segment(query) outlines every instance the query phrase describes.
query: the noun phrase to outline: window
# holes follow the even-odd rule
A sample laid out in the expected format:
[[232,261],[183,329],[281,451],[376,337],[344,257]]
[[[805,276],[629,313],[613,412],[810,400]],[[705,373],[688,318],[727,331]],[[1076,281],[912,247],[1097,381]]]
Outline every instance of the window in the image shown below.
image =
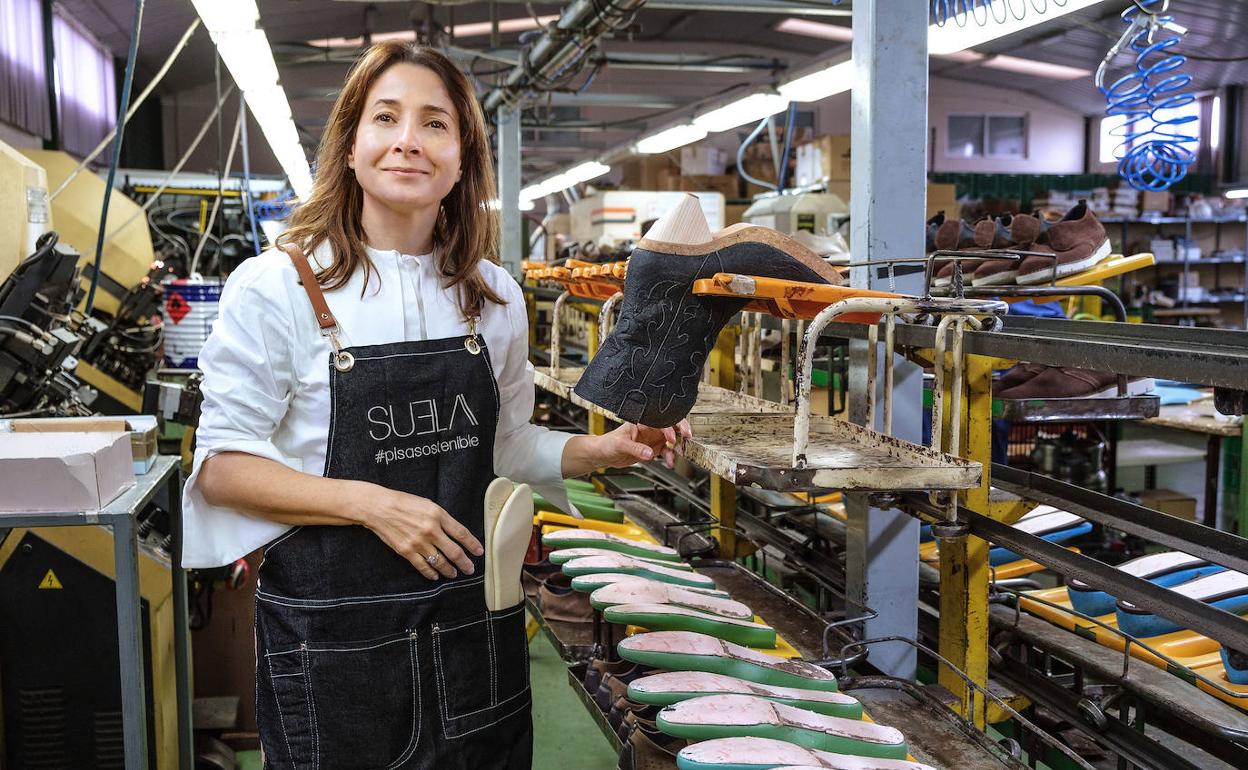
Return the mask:
[[1131,144],[1144,138],[1144,134],[1149,133],[1158,125],[1153,121],[1174,121],[1161,128],[1162,134],[1194,137],[1198,141],[1183,143],[1194,154],[1198,152],[1202,134],[1200,100],[1195,100],[1181,107],[1157,110],[1153,115],[1153,120],[1140,118],[1130,130],[1126,125],[1127,115],[1111,115],[1100,120],[1100,142],[1099,159],[1101,163],[1117,163],[1126,153],[1129,147],[1123,147],[1129,132],[1137,137]]
[[0,120],[37,136],[48,137],[50,128],[45,73],[41,10],[39,0],[0,0]]
[[115,124],[117,108],[116,77],[112,55],[109,51],[58,6],[54,11],[53,28],[56,68],[56,84],[64,150],[82,157],[91,152],[99,141],[105,137]]
[[1022,159],[1027,157],[1026,115],[949,115],[947,123],[948,128],[946,153],[947,157],[968,158],[1005,158]]

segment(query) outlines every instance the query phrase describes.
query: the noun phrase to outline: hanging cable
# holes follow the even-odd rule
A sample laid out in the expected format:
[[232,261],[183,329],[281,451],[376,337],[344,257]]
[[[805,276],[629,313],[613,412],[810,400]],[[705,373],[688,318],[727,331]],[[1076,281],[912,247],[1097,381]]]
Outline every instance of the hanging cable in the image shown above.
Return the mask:
[[[224,194],[219,194],[215,199],[201,238],[197,245],[188,269],[188,275],[192,278],[196,277],[198,264],[203,248],[210,236]],[[241,126],[245,116],[245,111],[240,109],[230,142],[229,150],[221,176],[222,179],[228,178],[232,165],[236,148],[239,142]],[[217,238],[219,252],[222,245],[222,239]]]
[[752,176],[745,170],[744,161],[744,155],[750,145],[756,140],[768,123],[770,116],[762,119],[739,147],[736,156],[738,174],[748,182],[767,189],[777,190],[776,184],[760,180]]
[[[1106,115],[1122,118],[1123,125],[1112,130],[1121,140],[1115,151],[1119,175],[1135,189],[1145,191],[1165,190],[1184,177],[1197,158],[1198,135],[1185,126],[1199,120],[1198,115],[1177,113],[1196,100],[1196,95],[1187,89],[1192,79],[1190,74],[1179,72],[1187,58],[1171,49],[1180,44],[1186,31],[1167,15],[1169,0],[1134,0],[1120,16],[1128,28],[1106,55],[1097,71],[1095,83],[1107,100]],[[1123,49],[1135,54],[1132,69],[1109,86],[1105,86],[1106,72]]]
[[1010,20],[1023,21],[1029,10],[1041,15],[1046,13],[1050,4],[1058,8],[1065,7],[1069,0],[930,0],[930,17],[933,24],[943,26],[951,19],[960,28],[972,23],[982,27],[991,24],[1003,24]]
[[[124,123],[128,123],[166,74],[178,56],[188,43],[192,35],[201,22],[197,15],[153,79],[139,95],[127,111]],[[116,125],[49,196],[49,200],[55,200],[66,188],[103,150],[113,139],[117,130]]]
[[262,250],[262,245],[257,229],[252,201],[247,116],[245,96],[240,94],[241,143],[243,167],[243,184],[242,191],[246,215],[250,228],[255,253],[258,257]]
[[112,155],[110,160],[97,236],[95,263],[85,306],[85,315],[91,316],[102,267],[102,259],[109,206],[114,188],[114,183],[124,135],[125,118],[128,112],[130,97],[144,8],[144,0],[135,0],[132,30],[123,82],[121,98],[117,116],[117,128],[114,139]]
[[785,124],[783,150],[781,155],[778,178],[777,191],[782,192],[786,189],[789,176],[788,162],[792,148],[792,139],[796,118],[797,102],[790,102],[787,112]]
[[202,125],[190,144],[174,166],[140,208],[127,220],[109,233],[105,242],[109,242],[141,215],[148,211],[156,202],[175,177],[179,174],[191,155],[197,148],[216,119],[226,100],[233,92],[235,85],[231,84],[216,104],[214,108]]

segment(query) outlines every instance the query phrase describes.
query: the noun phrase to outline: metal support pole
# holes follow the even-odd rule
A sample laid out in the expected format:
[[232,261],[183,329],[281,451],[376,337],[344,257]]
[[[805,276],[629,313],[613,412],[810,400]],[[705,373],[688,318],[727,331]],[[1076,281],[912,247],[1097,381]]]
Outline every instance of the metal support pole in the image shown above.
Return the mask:
[[[587,333],[587,347],[588,357],[591,361],[596,354],[601,343],[600,338],[601,334],[599,317],[592,313],[586,313]],[[607,432],[606,419],[603,415],[591,410],[588,414],[587,431],[589,435],[602,435]]]
[[172,542],[173,619],[176,699],[179,769],[190,770],[194,767],[193,744],[192,699],[187,581],[186,571],[182,567],[184,536],[181,501],[182,491],[182,477],[180,471],[175,471],[167,486]]
[[519,208],[519,195],[521,187],[521,132],[520,109],[518,105],[502,105],[497,110],[497,168],[498,185],[501,207],[501,230],[500,259],[504,268],[514,275],[518,275],[521,261],[524,257],[521,216]]
[[57,97],[53,13],[53,0],[41,0],[42,35],[44,50],[44,75],[49,115],[49,136],[43,141],[43,150],[61,150],[61,136],[59,124],[59,102]]
[[115,589],[123,721],[123,741],[126,770],[147,770],[147,727],[146,692],[143,659],[144,642],[143,638],[138,573],[138,553],[134,514],[115,517],[112,523],[116,577]]
[[[735,531],[737,499],[736,489],[731,481],[712,475],[710,479],[710,494],[711,514],[721,525],[718,535],[721,558],[735,559],[738,554],[738,545]],[[710,384],[732,391],[736,389],[736,375],[735,356],[737,329],[730,325],[723,328],[710,354],[708,371]]]
[[[852,249],[858,262],[922,255],[924,247],[925,181],[927,128],[927,15],[915,4],[881,0],[857,0],[853,5],[855,84],[852,96]],[[880,615],[866,622],[865,635],[870,638],[893,635],[916,639],[919,523],[902,512],[870,509],[863,494],[846,494],[848,521],[847,596],[851,602],[879,609]],[[920,444],[922,435],[922,371],[915,365],[897,359],[893,372],[893,435]],[[851,419],[863,425],[866,420],[868,381],[882,389],[885,376],[867,377],[867,342],[851,342],[850,393]],[[872,650],[871,663],[885,673],[904,678],[914,677],[917,659],[912,645],[884,644]],[[890,289],[887,272],[865,266],[852,269],[851,282],[855,287]],[[914,294],[922,293],[922,269],[895,268],[895,291]],[[882,414],[877,410],[876,430],[882,429]]]

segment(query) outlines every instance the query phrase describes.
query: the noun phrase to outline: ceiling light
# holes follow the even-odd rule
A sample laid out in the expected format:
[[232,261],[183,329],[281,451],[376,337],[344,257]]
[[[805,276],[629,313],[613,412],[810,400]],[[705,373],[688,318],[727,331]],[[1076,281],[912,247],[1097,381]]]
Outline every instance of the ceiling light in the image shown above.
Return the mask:
[[285,92],[279,82],[279,75],[268,39],[263,29],[256,26],[259,18],[255,0],[191,0],[203,22],[210,32],[218,53],[243,94],[249,109],[296,194],[304,200],[312,191],[312,177],[305,153],[299,139]]
[[192,0],[193,5],[198,13],[205,27],[212,33],[230,32],[255,28],[259,15],[255,0]]
[[783,97],[796,102],[808,102],[817,101],[832,95],[851,90],[854,76],[853,61],[845,61],[783,84],[778,87],[778,91]]
[[666,152],[700,140],[707,136],[706,129],[690,124],[682,124],[664,130],[644,138],[635,143],[632,148],[636,154],[652,154]]
[[755,93],[694,118],[693,125],[709,132],[721,132],[746,124],[755,122],[784,110],[788,105],[789,99],[777,93]]
[[845,42],[852,40],[852,31],[850,27],[796,18],[788,18],[775,27],[776,31],[791,34]]
[[522,189],[519,195],[521,205],[549,195],[554,194],[573,186],[599,177],[609,172],[611,167],[596,161],[592,161],[581,164]]
[[1248,198],[1248,189],[1234,189],[1225,191],[1224,196],[1229,199],[1243,199]]
[[1047,3],[1043,12],[1037,11],[1034,5],[1027,8],[1025,13],[1016,17],[1011,8],[1013,0],[993,0],[985,7],[993,22],[982,25],[965,19],[960,26],[956,17],[950,16],[943,25],[934,25],[929,26],[928,45],[929,55],[945,55],[984,44],[1068,14],[1100,4],[1106,0],[1067,0],[1066,4]]
[[[530,30],[545,26],[558,21],[559,15],[527,16],[500,20],[498,25],[500,34],[506,34]],[[492,21],[483,22],[472,22],[454,25],[446,31],[455,38],[468,38],[492,34]],[[359,48],[366,44],[363,36],[316,39],[305,41],[309,45],[322,48]],[[411,29],[371,34],[368,40],[374,44],[393,40],[410,41],[416,40],[416,32]]]
[[982,62],[981,66],[988,68],[1002,70],[1020,74],[1065,81],[1092,76],[1091,70],[1005,55],[997,55],[989,58]]
[[[498,27],[500,33],[510,33],[530,30],[545,26],[559,20],[559,15],[536,16],[528,16],[513,18],[499,21]],[[452,35],[456,38],[472,37],[492,34],[492,22],[486,21],[454,25],[451,29]]]
[[216,39],[217,49],[239,88],[245,92],[273,86],[278,82],[278,72],[264,31],[259,28],[221,34]]

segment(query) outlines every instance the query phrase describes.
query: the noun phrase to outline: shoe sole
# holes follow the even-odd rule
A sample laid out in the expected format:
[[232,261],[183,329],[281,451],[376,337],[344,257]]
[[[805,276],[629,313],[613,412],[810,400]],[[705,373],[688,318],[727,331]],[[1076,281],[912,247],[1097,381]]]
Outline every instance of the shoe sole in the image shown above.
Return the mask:
[[[1085,259],[1056,266],[1057,278],[1062,278],[1088,269],[1102,261],[1112,253],[1112,247],[1110,242],[1107,238],[1090,256]],[[1048,282],[1053,279],[1053,268],[1046,268],[1034,273],[1018,275],[1017,279],[1018,285],[1032,285]]]
[[1015,283],[1018,275],[1018,270],[1012,270],[991,275],[982,279],[976,277],[972,281],[972,285],[977,287],[982,286],[1009,285]]

